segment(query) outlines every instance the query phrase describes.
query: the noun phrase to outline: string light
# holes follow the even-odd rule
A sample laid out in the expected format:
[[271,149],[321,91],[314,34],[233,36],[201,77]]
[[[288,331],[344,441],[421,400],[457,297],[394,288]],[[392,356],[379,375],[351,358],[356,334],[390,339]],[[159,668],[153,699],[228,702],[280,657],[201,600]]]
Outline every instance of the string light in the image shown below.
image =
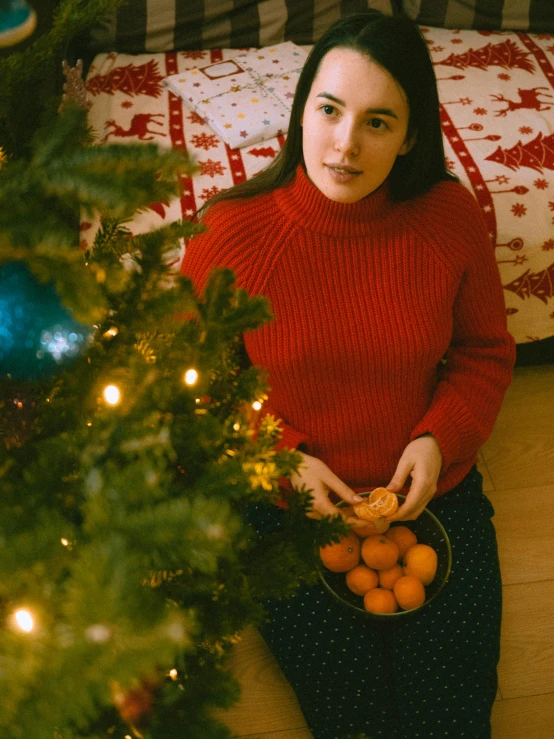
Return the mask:
[[105,399],[107,403],[111,405],[115,405],[119,403],[121,395],[120,391],[118,387],[114,385],[109,385],[104,388],[103,394]]
[[30,612],[25,609],[20,609],[14,613],[14,617],[18,627],[23,631],[28,632],[32,631],[34,627],[34,620]]
[[103,338],[112,338],[116,336],[119,332],[117,328],[118,327],[113,326],[103,333]]
[[257,400],[252,403],[252,408],[256,411],[257,411],[261,410],[262,406],[262,403],[258,400]]
[[169,672],[168,674],[170,678],[174,681],[176,681],[178,678],[178,671],[174,668],[172,668]]
[[189,368],[184,374],[184,381],[187,385],[191,386],[195,385],[198,379],[198,372],[193,368]]
[[69,545],[69,541],[65,538],[61,538],[61,540],[60,540],[63,546],[67,547]]

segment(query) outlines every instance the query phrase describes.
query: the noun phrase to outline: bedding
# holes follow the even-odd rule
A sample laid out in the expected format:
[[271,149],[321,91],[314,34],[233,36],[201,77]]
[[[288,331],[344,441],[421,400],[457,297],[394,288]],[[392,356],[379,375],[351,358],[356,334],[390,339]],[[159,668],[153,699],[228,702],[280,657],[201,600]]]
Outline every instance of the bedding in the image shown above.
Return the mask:
[[[438,83],[445,148],[449,167],[474,194],[485,215],[504,287],[509,329],[519,344],[554,336],[554,33],[527,33],[519,31],[480,31],[422,26],[435,67]],[[211,195],[254,175],[271,161],[284,143],[284,134],[237,149],[224,142],[202,117],[164,85],[165,77],[235,57],[238,50],[230,48],[132,54],[105,52],[97,54],[87,74],[87,93],[91,102],[90,121],[99,143],[154,141],[163,146],[183,147],[198,161],[198,174],[180,180],[180,197],[171,202],[154,203],[129,225],[135,234],[183,217],[190,219]],[[90,247],[98,223],[83,220],[81,231],[83,248]],[[179,264],[181,252],[173,254],[172,264]]]

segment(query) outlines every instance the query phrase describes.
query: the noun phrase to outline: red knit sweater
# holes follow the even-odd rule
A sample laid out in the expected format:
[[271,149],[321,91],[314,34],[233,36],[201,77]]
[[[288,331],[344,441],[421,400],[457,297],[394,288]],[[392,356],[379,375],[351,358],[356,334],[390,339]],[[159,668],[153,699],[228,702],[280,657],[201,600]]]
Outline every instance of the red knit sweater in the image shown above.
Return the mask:
[[490,434],[512,375],[515,342],[507,332],[505,304],[494,254],[479,207],[467,189],[457,182],[440,182],[427,194],[407,202],[391,202],[386,184],[356,204],[343,204],[329,200],[311,183],[300,166],[294,182],[269,194],[217,204],[206,216],[207,232],[195,237],[187,248],[181,269],[201,291],[208,272],[218,264],[234,269],[238,285],[252,294],[264,294],[271,302],[275,320],[245,336],[245,346],[251,362],[268,370],[271,389],[266,409],[284,421],[283,444],[292,448],[305,441],[310,454],[323,460],[347,484],[358,487],[388,484],[406,444],[426,431],[435,435],[444,457],[437,495],[445,492],[460,482],[475,462],[478,449]]

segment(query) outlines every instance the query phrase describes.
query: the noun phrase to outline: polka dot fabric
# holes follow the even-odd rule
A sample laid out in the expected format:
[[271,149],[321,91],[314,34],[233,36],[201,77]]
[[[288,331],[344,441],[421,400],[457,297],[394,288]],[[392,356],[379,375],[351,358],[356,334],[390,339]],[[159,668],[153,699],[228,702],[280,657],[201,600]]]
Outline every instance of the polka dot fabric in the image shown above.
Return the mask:
[[[485,739],[490,737],[490,713],[496,695],[501,615],[501,583],[495,531],[491,520],[494,510],[483,492],[481,474],[474,468],[455,489],[431,502],[429,506],[445,527],[452,544],[453,566],[449,581],[436,598],[419,612],[393,622],[376,621],[347,608],[321,586],[306,587],[294,598],[266,604],[271,621],[260,630],[296,693],[314,739],[344,739],[350,736],[389,739]],[[278,525],[279,511],[263,512],[251,510],[252,520],[261,532]]]

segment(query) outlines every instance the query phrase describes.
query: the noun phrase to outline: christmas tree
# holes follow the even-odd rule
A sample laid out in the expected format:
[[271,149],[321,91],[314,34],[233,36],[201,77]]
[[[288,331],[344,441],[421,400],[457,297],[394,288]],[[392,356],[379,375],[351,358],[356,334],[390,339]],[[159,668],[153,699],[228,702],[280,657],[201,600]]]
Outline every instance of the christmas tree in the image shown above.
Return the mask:
[[[1,145],[6,153],[0,168],[0,267],[23,264],[36,281],[55,291],[65,308],[87,329],[72,359],[37,379],[0,377],[1,430],[0,463],[0,689],[2,696],[0,735],[5,739],[62,739],[122,737],[209,739],[232,736],[225,725],[211,716],[214,708],[226,708],[238,699],[238,685],[225,668],[226,655],[244,627],[264,619],[263,599],[291,595],[301,583],[315,580],[317,546],[337,538],[347,527],[339,519],[315,523],[305,516],[310,492],[299,490],[282,510],[282,527],[261,537],[247,522],[249,505],[274,506],[280,499],[279,484],[300,462],[296,452],[276,449],[280,424],[261,410],[268,386],[263,371],[243,362],[240,336],[272,319],[267,301],[236,288],[229,270],[215,270],[202,297],[197,297],[189,280],[169,273],[165,255],[201,227],[184,221],[134,237],[125,225],[136,211],[176,195],[178,174],[195,170],[184,154],[147,144],[95,146],[90,142],[83,99],[69,94],[59,114],[37,129],[28,142],[12,134],[6,118]],[[79,250],[78,212],[102,213],[102,226],[89,253]],[[13,91],[29,80],[17,60],[11,62],[2,86]],[[81,28],[84,22],[70,16],[82,12],[81,2],[61,3],[69,28]]]

